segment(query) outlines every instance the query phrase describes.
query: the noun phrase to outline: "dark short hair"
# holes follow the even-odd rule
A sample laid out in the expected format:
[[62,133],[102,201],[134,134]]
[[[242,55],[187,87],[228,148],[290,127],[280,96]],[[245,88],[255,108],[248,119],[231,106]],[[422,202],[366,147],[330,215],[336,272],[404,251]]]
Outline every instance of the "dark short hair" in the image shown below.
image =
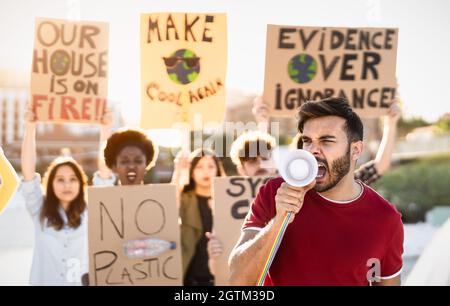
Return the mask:
[[303,134],[304,125],[308,120],[327,116],[336,116],[345,119],[345,129],[349,143],[363,140],[363,125],[359,116],[354,112],[345,98],[335,98],[331,97],[322,100],[314,101],[309,101],[305,103],[300,107],[298,115],[299,119],[298,126],[298,131]]
[[104,156],[106,165],[111,169],[115,166],[117,161],[117,157],[121,151],[126,147],[130,146],[139,148],[144,154],[146,158],[146,164],[147,168],[153,165],[155,160],[157,156],[158,149],[156,145],[143,131],[136,129],[123,129],[125,130],[120,130],[114,133],[108,138],[104,151]]

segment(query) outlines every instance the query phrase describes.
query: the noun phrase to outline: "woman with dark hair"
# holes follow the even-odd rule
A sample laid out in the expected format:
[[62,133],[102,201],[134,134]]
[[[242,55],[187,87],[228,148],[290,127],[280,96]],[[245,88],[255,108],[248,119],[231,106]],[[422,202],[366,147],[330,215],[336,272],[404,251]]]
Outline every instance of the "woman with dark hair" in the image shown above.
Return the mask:
[[80,285],[80,274],[87,270],[86,228],[86,209],[85,188],[87,184],[86,176],[79,164],[71,158],[57,158],[49,165],[44,177],[42,190],[40,175],[35,172],[36,164],[36,122],[34,112],[28,111],[26,119],[25,133],[22,146],[22,167],[23,179],[20,190],[25,199],[26,207],[32,218],[35,225],[35,246],[30,281],[31,285]]
[[[144,184],[145,173],[155,165],[158,155],[158,146],[148,137],[144,131],[139,129],[123,128],[111,134],[111,123],[110,114],[107,112],[100,134],[100,144],[98,164],[99,170],[94,174],[93,181],[93,186],[113,186],[117,184],[124,185],[139,185]],[[82,277],[81,281],[83,285],[89,286],[89,276],[86,272]]]
[[[117,131],[107,138],[106,142],[101,140],[101,147],[100,151],[103,155],[99,157],[99,171],[94,174],[93,182],[95,186],[102,185],[110,186],[115,184],[117,179],[120,185],[139,185],[144,183],[145,173],[155,165],[158,155],[158,147],[141,129],[132,129],[128,128]],[[106,139],[107,131],[102,131],[101,139]]]
[[182,257],[184,281],[184,285],[190,286],[195,285],[214,285],[214,278],[208,266],[209,259],[207,249],[208,239],[212,237],[212,212],[211,205],[212,181],[214,177],[225,175],[222,164],[217,157],[214,152],[206,149],[198,149],[191,153],[189,157],[189,182],[184,187],[181,193],[180,200],[181,235],[182,247]]

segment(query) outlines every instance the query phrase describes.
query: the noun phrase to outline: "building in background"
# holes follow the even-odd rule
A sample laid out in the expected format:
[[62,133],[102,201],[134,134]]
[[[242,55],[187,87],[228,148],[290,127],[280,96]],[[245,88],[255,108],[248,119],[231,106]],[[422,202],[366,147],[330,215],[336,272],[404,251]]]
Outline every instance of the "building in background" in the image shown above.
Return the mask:
[[[45,168],[51,160],[60,155],[63,149],[68,152],[81,163],[88,173],[92,171],[97,167],[97,161],[99,142],[99,128],[97,125],[75,124],[71,125],[65,124],[37,123],[37,138],[38,170]],[[22,140],[24,132],[24,120],[29,98],[29,91],[25,88],[9,87],[0,87],[0,145],[4,150],[10,160],[17,170],[20,163],[20,153]],[[113,114],[113,130],[125,125],[122,117],[119,103],[110,102],[109,106]]]

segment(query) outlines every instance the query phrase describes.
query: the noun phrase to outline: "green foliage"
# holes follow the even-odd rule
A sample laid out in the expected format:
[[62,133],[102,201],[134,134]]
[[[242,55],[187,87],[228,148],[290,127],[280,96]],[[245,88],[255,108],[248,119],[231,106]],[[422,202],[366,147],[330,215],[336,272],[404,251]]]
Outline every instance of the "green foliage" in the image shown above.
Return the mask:
[[448,114],[446,115],[441,117],[436,123],[436,124],[440,130],[444,131],[442,132],[450,133],[450,115]]
[[398,123],[398,135],[401,137],[405,136],[414,129],[420,127],[428,126],[431,124],[426,121],[420,117],[415,117],[407,119],[401,118]]
[[396,205],[398,210],[402,213],[404,222],[416,222],[424,219],[426,212],[437,206],[446,206],[450,205],[450,154],[445,154],[432,157],[419,159],[405,163],[391,170],[374,185],[374,188],[393,204]]

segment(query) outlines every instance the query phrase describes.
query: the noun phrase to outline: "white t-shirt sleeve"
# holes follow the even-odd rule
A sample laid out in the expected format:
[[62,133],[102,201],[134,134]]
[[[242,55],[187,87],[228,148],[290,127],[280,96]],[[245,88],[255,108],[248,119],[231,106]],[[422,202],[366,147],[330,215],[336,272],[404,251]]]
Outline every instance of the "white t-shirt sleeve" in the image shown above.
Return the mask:
[[93,174],[93,185],[96,186],[114,186],[116,182],[117,179],[115,174],[112,174],[110,178],[106,179],[100,177],[99,173],[98,171]]
[[25,205],[28,211],[32,217],[38,216],[40,211],[43,204],[44,197],[43,192],[41,185],[41,177],[37,172],[33,179],[29,181],[22,180],[21,184],[19,188],[19,192],[21,193],[25,200]]

